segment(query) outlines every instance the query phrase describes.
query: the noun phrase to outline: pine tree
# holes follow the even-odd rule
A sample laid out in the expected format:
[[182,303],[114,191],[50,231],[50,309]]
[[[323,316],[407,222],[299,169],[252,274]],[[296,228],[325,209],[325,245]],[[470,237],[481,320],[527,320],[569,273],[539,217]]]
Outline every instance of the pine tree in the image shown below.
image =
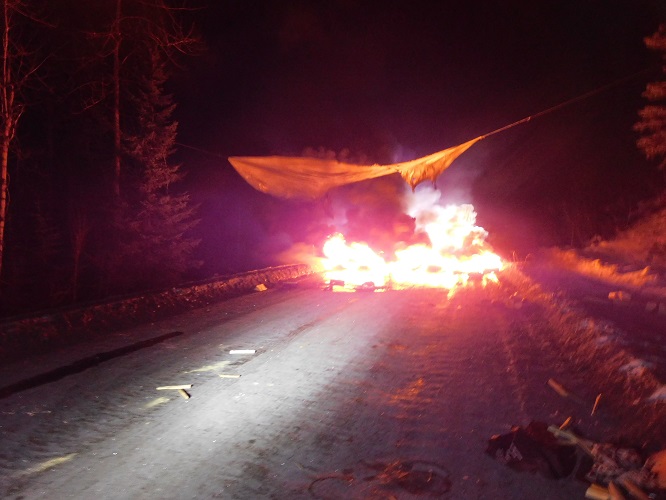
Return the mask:
[[[666,171],[666,81],[649,82],[642,96],[652,103],[639,110],[640,121],[634,127],[641,135],[637,142],[638,147],[648,159],[656,159],[660,161],[659,168]],[[656,33],[645,38],[645,44],[649,49],[661,52],[662,58],[666,64],[666,24],[662,24]],[[662,70],[666,73],[666,65]]]
[[167,79],[166,65],[157,46],[147,47],[147,53],[143,76],[139,80],[139,88],[133,99],[137,118],[133,130],[126,135],[125,148],[128,160],[137,182],[134,188],[126,194],[122,219],[120,254],[126,277],[131,279],[131,288],[172,284],[182,277],[185,272],[199,265],[191,255],[200,241],[189,236],[190,231],[199,222],[195,217],[196,208],[191,204],[189,194],[182,192],[172,192],[173,186],[183,179],[182,167],[169,161],[174,151],[178,124],[172,117],[175,106],[171,95],[165,93],[164,86]]

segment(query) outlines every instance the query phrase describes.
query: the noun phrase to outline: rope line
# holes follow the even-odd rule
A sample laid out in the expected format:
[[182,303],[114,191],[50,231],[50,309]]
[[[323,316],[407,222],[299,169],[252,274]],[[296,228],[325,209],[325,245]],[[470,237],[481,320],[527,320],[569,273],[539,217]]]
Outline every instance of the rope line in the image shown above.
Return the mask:
[[610,89],[644,74],[645,75],[661,65],[656,65],[647,68],[604,85],[580,95],[541,111],[482,135],[481,138],[486,138],[490,136],[504,131],[514,127],[520,124],[528,122],[533,119],[560,109],[571,104],[587,99],[595,95],[606,91]]
[[[639,76],[649,73],[657,68],[661,68],[660,64],[654,65],[627,76],[621,78],[580,95],[528,116],[480,136],[480,140],[507,130],[521,124],[526,123],[534,119],[550,113],[577,102],[587,99],[633,79]],[[226,160],[226,157],[220,154],[209,151],[196,147],[178,142],[175,142],[176,145]]]

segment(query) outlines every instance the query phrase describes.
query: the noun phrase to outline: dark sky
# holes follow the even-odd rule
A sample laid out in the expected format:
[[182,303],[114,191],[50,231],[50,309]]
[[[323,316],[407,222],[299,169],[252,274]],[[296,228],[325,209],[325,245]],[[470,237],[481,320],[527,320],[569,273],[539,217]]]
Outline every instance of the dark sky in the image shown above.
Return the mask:
[[[201,191],[205,219],[220,213],[261,211],[262,203],[280,211],[282,205],[247,188],[223,158],[233,155],[301,155],[306,148],[321,148],[339,153],[347,149],[352,158],[382,163],[409,160],[452,146],[658,64],[659,56],[646,50],[642,38],[653,33],[666,18],[666,3],[661,0],[417,1],[288,1],[212,0],[196,17],[209,51],[189,63],[190,71],[176,82],[181,143],[221,156],[183,151],[192,186]],[[561,243],[564,234],[579,232],[582,239],[600,223],[599,233],[611,226],[618,203],[626,208],[652,193],[660,177],[635,149],[632,128],[646,82],[660,77],[655,69],[598,94],[478,143],[439,178],[438,184],[453,201],[475,202],[480,220],[511,239],[517,230],[525,236],[525,245]],[[238,228],[261,223],[236,214]],[[283,208],[294,219],[302,207]],[[215,201],[221,192],[225,201]]]

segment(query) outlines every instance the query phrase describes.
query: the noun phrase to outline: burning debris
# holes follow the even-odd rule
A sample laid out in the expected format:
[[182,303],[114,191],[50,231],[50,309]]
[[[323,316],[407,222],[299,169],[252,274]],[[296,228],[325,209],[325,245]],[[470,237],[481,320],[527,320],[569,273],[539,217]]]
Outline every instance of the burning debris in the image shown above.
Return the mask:
[[445,288],[451,290],[461,286],[498,282],[497,274],[504,266],[502,259],[492,251],[486,242],[487,232],[476,224],[476,214],[472,205],[440,205],[440,193],[433,189],[421,189],[409,195],[406,200],[406,213],[415,220],[415,237],[423,241],[413,244],[403,241],[396,242],[392,253],[378,252],[364,242],[347,242],[344,235],[337,233],[329,237],[322,247],[323,256],[317,263],[331,289],[336,285],[357,290],[418,287]]

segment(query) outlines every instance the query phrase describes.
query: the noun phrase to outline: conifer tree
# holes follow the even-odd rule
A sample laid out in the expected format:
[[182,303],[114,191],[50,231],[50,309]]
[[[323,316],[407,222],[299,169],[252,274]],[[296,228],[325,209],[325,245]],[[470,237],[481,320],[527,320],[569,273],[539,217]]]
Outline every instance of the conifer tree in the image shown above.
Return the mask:
[[[661,170],[666,170],[666,80],[655,81],[648,84],[642,96],[652,103],[647,105],[639,111],[640,120],[633,128],[641,134],[637,142],[638,147],[648,159],[657,159]],[[645,38],[645,43],[648,48],[660,52],[663,60],[666,65],[666,23],[662,24],[656,33]],[[666,66],[662,69],[666,73]]]
[[181,166],[169,161],[174,151],[178,124],[172,116],[175,106],[171,95],[165,93],[164,86],[167,79],[166,65],[161,52],[157,46],[149,46],[146,50],[144,73],[138,80],[138,89],[133,98],[136,119],[132,131],[128,131],[124,147],[136,183],[125,196],[120,230],[121,234],[120,256],[125,271],[123,275],[131,278],[131,288],[162,285],[175,283],[188,270],[198,265],[191,255],[199,242],[188,234],[198,221],[195,217],[196,208],[191,204],[189,194],[174,189],[183,176]]

